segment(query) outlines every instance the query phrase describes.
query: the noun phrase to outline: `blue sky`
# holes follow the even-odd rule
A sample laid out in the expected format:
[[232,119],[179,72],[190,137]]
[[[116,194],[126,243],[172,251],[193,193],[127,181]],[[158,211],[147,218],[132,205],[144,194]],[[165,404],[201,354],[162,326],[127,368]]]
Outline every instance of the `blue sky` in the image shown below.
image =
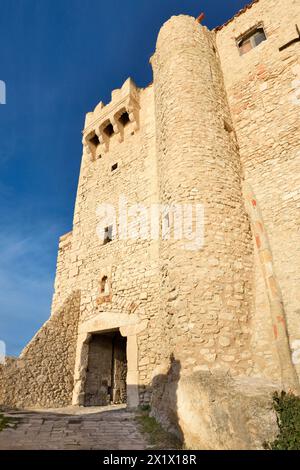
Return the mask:
[[17,355],[49,315],[55,271],[58,237],[71,229],[74,203],[81,156],[81,133],[85,113],[93,109],[100,100],[109,102],[111,90],[119,87],[130,75],[141,88],[153,80],[149,60],[155,48],[156,37],[161,26],[171,15],[183,13],[197,16],[203,11],[206,15],[204,24],[212,28],[226,21],[248,2],[244,0],[66,0],[0,0],[0,80],[6,81],[7,103],[0,106],[0,339],[6,342],[8,355]]

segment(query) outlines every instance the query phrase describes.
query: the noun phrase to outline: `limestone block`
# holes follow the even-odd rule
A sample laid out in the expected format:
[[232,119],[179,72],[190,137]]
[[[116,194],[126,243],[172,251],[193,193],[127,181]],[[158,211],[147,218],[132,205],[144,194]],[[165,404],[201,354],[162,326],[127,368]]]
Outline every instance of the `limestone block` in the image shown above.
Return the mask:
[[254,378],[234,379],[221,372],[212,373],[200,371],[188,376],[180,377],[176,376],[174,381],[171,374],[167,380],[157,377],[156,387],[152,399],[152,413],[169,431],[174,432],[185,442],[186,447],[190,449],[211,450],[263,449],[263,442],[273,440],[278,431],[277,423],[271,397],[279,385]]

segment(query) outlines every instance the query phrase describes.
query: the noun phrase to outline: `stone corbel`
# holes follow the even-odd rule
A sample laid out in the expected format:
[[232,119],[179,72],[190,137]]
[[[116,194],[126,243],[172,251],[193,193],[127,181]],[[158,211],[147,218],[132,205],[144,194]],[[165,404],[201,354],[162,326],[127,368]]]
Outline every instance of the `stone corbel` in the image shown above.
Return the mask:
[[98,137],[100,145],[101,153],[103,153],[108,151],[108,146],[104,140],[102,136],[103,136],[103,132],[102,134],[99,128],[97,128],[96,127],[95,132]]
[[125,106],[123,106],[114,114],[113,119],[113,121],[117,123],[119,135],[118,133],[118,139],[120,143],[124,141],[124,128],[122,124],[121,124],[119,120],[123,113],[126,112],[127,112],[127,110]]
[[104,130],[109,123],[110,125],[110,121],[109,120],[105,120],[105,122],[102,122],[98,128],[96,130],[97,136],[98,134],[99,141],[105,153],[109,151],[109,143],[110,139],[104,132]]
[[134,127],[134,131],[140,130],[139,129],[139,110],[140,108],[137,102],[134,100],[130,98],[126,104],[126,108],[129,116],[130,121],[134,124],[133,129]]
[[91,151],[87,138],[86,134],[85,136],[84,134],[82,140],[83,148],[83,152],[85,152],[92,160],[93,158],[92,151]]
[[96,147],[91,144],[90,140],[95,134],[98,138],[100,145],[101,143],[100,138],[97,129],[95,130],[91,130],[90,132],[83,136],[82,143],[83,143],[84,149],[91,159],[91,160],[95,160],[101,156],[101,152],[103,151],[101,144],[100,148]]
[[119,121],[116,117],[116,115],[110,117],[110,121],[113,126],[114,132],[117,136],[120,143],[124,140],[124,134],[122,126]]
[[95,134],[95,131],[91,130],[88,134],[84,135],[82,141],[84,148],[84,149],[91,160],[95,160],[97,157],[96,151],[94,155],[93,151],[92,146],[90,142],[90,138]]

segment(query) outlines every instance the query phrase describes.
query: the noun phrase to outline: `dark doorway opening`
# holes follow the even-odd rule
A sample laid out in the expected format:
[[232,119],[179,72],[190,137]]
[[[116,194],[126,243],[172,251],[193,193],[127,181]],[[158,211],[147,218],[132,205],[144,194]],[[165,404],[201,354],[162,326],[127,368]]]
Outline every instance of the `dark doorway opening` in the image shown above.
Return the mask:
[[89,349],[88,364],[85,385],[85,406],[103,406],[111,404],[117,404],[126,403],[127,397],[126,384],[127,368],[126,345],[126,338],[122,337],[119,331],[114,331],[109,333],[99,334],[93,334],[89,343]]

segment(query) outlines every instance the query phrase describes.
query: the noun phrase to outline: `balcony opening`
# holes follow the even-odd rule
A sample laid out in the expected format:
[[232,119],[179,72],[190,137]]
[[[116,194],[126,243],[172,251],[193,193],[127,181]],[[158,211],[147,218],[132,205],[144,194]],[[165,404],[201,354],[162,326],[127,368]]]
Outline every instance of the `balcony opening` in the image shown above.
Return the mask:
[[95,147],[97,147],[99,143],[99,140],[97,135],[95,134],[90,140],[89,138],[89,142]]
[[110,122],[103,130],[104,134],[109,137],[111,137],[114,133],[113,125]]
[[126,112],[125,112],[120,116],[119,121],[122,125],[124,127],[128,124],[130,123],[129,114]]

